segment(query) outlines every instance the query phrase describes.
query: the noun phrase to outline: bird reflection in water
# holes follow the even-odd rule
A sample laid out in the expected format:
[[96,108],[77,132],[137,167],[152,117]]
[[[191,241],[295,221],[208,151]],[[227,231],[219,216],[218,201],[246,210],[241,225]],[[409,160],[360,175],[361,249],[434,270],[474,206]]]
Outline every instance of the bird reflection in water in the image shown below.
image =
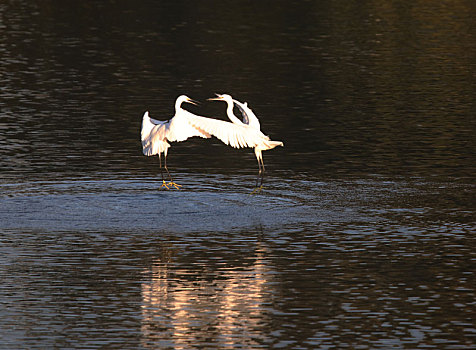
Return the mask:
[[146,348],[159,348],[189,349],[195,344],[208,344],[225,348],[233,347],[239,344],[248,348],[267,342],[267,336],[262,327],[268,323],[269,316],[264,305],[270,305],[272,294],[271,287],[274,274],[269,266],[269,261],[265,259],[266,249],[258,245],[252,264],[238,267],[218,267],[211,272],[210,266],[205,266],[199,271],[178,268],[169,261],[157,260],[146,273],[151,275],[151,280],[142,284],[142,346]]

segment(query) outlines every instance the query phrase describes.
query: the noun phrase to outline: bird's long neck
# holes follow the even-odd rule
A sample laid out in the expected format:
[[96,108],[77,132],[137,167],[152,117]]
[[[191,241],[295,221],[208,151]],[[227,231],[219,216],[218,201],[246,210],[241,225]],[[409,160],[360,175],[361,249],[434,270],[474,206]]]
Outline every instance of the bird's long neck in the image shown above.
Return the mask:
[[233,122],[231,123],[238,124],[244,124],[234,115],[233,110],[234,105],[233,102],[228,102],[227,100],[227,114],[228,118]]
[[182,109],[181,105],[183,101],[179,100],[177,100],[175,104],[175,111],[176,115],[181,109],[182,111]]

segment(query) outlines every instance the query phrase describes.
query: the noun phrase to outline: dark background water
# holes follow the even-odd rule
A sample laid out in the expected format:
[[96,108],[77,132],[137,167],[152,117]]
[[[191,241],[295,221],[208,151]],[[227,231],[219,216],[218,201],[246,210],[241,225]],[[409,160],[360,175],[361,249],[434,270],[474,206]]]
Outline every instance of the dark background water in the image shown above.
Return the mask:
[[[322,348],[427,348],[450,349],[471,348],[476,344],[474,269],[475,62],[474,5],[471,1],[398,2],[333,1],[240,2],[58,1],[5,1],[0,4],[0,328],[1,348]],[[139,137],[142,114],[147,110],[158,120],[171,118],[176,97],[185,93],[203,104],[186,108],[195,113],[225,119],[225,104],[205,101],[216,92],[229,94],[249,103],[260,119],[263,132],[286,146],[263,153],[268,172],[263,193],[250,197],[258,165],[251,150],[234,150],[215,140],[192,139],[171,146],[167,163],[182,190],[159,191],[157,159],[143,157]]]

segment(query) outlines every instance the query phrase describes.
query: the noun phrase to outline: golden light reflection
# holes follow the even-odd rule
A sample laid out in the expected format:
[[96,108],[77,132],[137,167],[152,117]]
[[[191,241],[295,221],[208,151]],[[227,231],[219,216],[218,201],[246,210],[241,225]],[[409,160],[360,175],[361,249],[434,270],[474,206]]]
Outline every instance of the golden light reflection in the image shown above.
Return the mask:
[[146,273],[151,275],[151,280],[142,284],[142,346],[146,348],[163,348],[188,349],[195,344],[219,345],[221,349],[239,345],[250,347],[265,343],[267,336],[262,327],[267,324],[269,307],[265,306],[271,302],[273,273],[266,258],[266,250],[258,244],[254,256],[250,257],[251,264],[247,263],[242,266],[212,268],[207,264],[195,269],[181,269],[168,262],[157,259],[153,265]]

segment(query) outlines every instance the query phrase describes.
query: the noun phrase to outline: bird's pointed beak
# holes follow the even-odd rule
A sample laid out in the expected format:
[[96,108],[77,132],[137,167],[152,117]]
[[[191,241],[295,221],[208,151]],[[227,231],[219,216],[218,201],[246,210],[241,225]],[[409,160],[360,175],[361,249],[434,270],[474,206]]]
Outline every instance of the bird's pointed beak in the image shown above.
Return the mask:
[[223,97],[219,94],[216,93],[216,95],[215,93],[216,97],[206,99],[209,100],[216,100],[220,101],[218,100],[223,100]]
[[200,104],[199,103],[198,101],[188,98],[187,101],[189,103],[196,105]]

